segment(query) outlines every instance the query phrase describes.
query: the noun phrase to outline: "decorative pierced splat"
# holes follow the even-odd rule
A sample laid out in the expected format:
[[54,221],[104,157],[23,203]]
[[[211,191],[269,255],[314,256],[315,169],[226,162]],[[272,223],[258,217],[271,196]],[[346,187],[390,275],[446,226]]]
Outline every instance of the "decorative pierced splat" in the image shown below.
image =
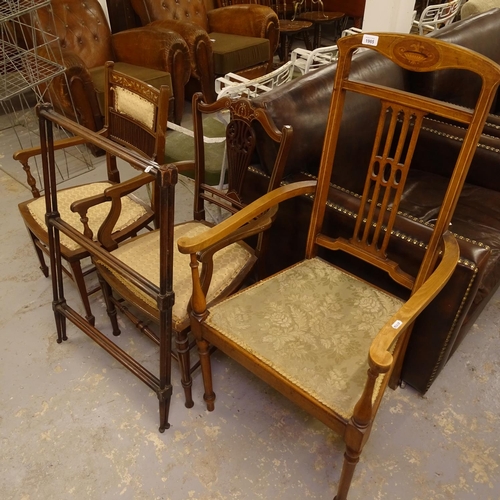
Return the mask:
[[[219,99],[213,103],[204,103],[202,94],[196,94],[193,99],[193,127],[195,138],[196,155],[195,168],[195,216],[200,220],[205,218],[204,200],[217,205],[234,214],[244,206],[242,194],[248,169],[254,157],[257,141],[257,137],[254,126],[257,126],[277,144],[277,153],[273,171],[269,183],[269,190],[276,188],[280,184],[291,143],[292,129],[288,126],[284,126],[282,131],[278,130],[265,111],[259,108],[254,108],[250,100],[245,98],[233,99],[227,96]],[[203,114],[228,113],[230,118],[226,131],[227,176],[228,184],[227,190],[223,191],[218,187],[208,185],[205,181],[205,148],[203,138]]]
[[255,149],[256,143],[256,138],[254,130],[251,127],[249,122],[241,119],[232,119],[228,125],[226,131],[226,143],[228,164],[232,166],[228,170],[228,185],[227,196],[242,204],[240,196],[243,187],[243,183]]
[[387,259],[387,248],[401,198],[405,185],[411,161],[425,113],[421,111],[402,106],[396,107],[392,104],[383,102],[373,152],[368,171],[360,207],[351,243],[366,252],[382,259]]

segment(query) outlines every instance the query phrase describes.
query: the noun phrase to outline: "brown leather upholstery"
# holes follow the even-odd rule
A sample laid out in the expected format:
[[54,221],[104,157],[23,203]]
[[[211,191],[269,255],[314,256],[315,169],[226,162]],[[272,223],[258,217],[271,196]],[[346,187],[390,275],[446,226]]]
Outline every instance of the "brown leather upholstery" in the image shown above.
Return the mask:
[[207,11],[203,0],[129,0],[144,26],[162,27],[180,33],[186,41],[190,51],[192,84],[200,88],[209,103],[216,99],[214,86],[215,72],[211,38],[216,38],[218,33],[260,38],[269,40],[269,50],[266,60],[260,60],[241,71],[237,68],[239,73],[251,78],[263,75],[271,69],[273,56],[278,44],[279,34],[279,28],[278,19],[274,11],[269,7],[260,5],[237,5]]
[[[55,97],[54,102],[65,114],[74,118],[72,100],[76,109],[76,114],[81,124],[92,130],[99,130],[102,126],[102,114],[99,108],[91,75],[89,69],[101,68],[104,73],[104,64],[107,60],[122,62],[137,67],[141,67],[140,72],[144,76],[144,67],[151,69],[153,79],[157,79],[159,72],[170,74],[175,100],[175,121],[180,122],[184,104],[184,88],[189,76],[187,49],[185,42],[177,33],[166,30],[157,31],[150,28],[137,28],[112,35],[101,6],[97,0],[87,0],[83,2],[76,2],[65,0],[52,0],[51,6],[38,10],[39,28],[46,32],[50,32],[59,37],[62,50],[63,64],[66,68],[66,78],[60,76],[51,84],[51,91]],[[26,24],[30,23],[32,18],[26,18]]]
[[[403,365],[402,379],[422,393],[426,392],[500,283],[500,200],[500,182],[497,174],[500,164],[500,101],[497,97],[477,149],[452,222],[452,231],[458,235],[461,252],[461,260],[449,283],[415,325]],[[415,256],[428,241],[429,228],[439,209],[437,195],[456,158],[463,132],[459,124],[437,122],[429,116],[426,120],[425,131],[420,137],[413,159],[415,172],[408,181],[391,251],[398,255],[402,267],[411,268]],[[285,173],[288,183],[317,175],[326,125],[327,113],[336,68],[334,64],[292,81],[254,99],[254,104],[265,108],[278,127],[288,124],[293,127],[295,136]],[[346,231],[354,222],[352,215],[363,180],[355,166],[371,153],[366,146],[373,131],[369,125],[374,111],[366,101],[351,95],[344,113],[339,148],[326,217],[340,231]],[[467,74],[457,74],[449,71],[410,79],[407,73],[392,66],[375,55],[360,52],[353,62],[353,69],[362,77],[381,84],[389,81],[400,88],[417,89],[422,93],[470,107],[477,95],[477,83]],[[271,230],[267,266],[271,273],[298,261],[303,255],[310,199],[301,198],[285,204]],[[435,32],[433,36],[477,51],[500,63],[500,8],[456,23]],[[261,177],[255,174],[247,183],[247,195],[250,200],[262,194]],[[265,171],[272,156],[272,150],[260,141],[262,166]],[[366,276],[363,268],[357,265],[352,271],[371,278],[384,287],[388,286],[384,276]],[[360,114],[365,117],[366,127],[361,131],[353,126]],[[294,227],[293,241],[286,237]],[[340,265],[349,267],[350,263],[342,261]],[[284,252],[279,261],[274,257]]]

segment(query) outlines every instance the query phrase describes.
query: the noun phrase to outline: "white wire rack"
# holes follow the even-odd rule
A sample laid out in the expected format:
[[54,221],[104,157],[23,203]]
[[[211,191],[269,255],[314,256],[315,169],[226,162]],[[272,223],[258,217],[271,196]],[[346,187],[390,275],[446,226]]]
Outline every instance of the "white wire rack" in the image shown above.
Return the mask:
[[[16,149],[36,146],[40,143],[37,134],[37,123],[33,110],[34,104],[52,101],[47,91],[53,79],[60,76],[65,79],[65,67],[57,61],[63,61],[58,37],[51,32],[41,31],[38,19],[38,10],[42,8],[50,8],[51,0],[0,0],[0,114],[2,135],[10,137],[15,136],[17,141],[4,140],[12,149],[12,154]],[[61,152],[56,160],[59,167],[60,181],[73,177],[94,168],[88,151],[84,148],[73,148],[69,151]],[[7,172],[21,182],[26,181],[20,168],[20,172]],[[35,161],[36,176],[40,184],[42,183],[40,168]],[[9,135],[4,131],[9,128]]]

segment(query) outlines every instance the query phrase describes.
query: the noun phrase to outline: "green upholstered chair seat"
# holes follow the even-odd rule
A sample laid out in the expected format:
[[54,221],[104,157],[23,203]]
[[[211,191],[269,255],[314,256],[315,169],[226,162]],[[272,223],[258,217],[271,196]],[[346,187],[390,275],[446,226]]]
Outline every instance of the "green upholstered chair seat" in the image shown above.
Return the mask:
[[[167,85],[172,90],[172,82],[170,73],[162,71],[121,62],[114,62],[114,70],[118,71],[149,84],[158,89],[163,85]],[[101,113],[104,115],[105,70],[104,66],[99,66],[89,70],[96,92]]]
[[[175,297],[175,303],[173,307],[173,322],[176,329],[186,325],[189,319],[188,312],[188,305],[191,297],[192,287],[190,264],[190,256],[182,254],[177,250],[177,240],[182,237],[192,237],[202,233],[211,227],[201,222],[188,222],[174,227],[173,286]],[[116,257],[150,281],[159,287],[159,230],[138,236],[127,241],[111,253]],[[223,249],[215,254],[213,275],[207,298],[208,303],[217,298],[233,281],[240,272],[253,258],[252,253],[243,245],[236,243]],[[143,292],[129,282],[121,275],[111,271],[123,284],[151,308],[157,309],[156,300]]]
[[[316,258],[304,261],[278,274],[247,288],[210,308],[206,324],[255,356],[264,363],[344,418],[349,419],[366,383],[369,347],[373,339],[384,324],[402,305],[402,301],[362,281],[339,270],[320,259]],[[374,395],[375,399],[382,381],[380,376]]]
[[[111,182],[103,181],[65,189],[58,191],[58,208],[62,219],[76,229],[83,233],[83,225],[80,219],[80,215],[71,211],[70,206],[75,201],[103,193],[106,188],[112,186]],[[120,216],[114,229],[115,232],[123,230],[147,214],[147,209],[139,200],[132,196],[127,196],[122,199],[122,208]],[[100,227],[109,213],[111,202],[106,202],[90,208],[88,212],[89,226],[95,236]],[[28,209],[34,220],[46,231],[45,216],[46,210],[45,197],[35,199],[28,205]],[[75,251],[81,248],[76,242],[67,236],[61,233],[60,238],[61,244],[71,251]]]
[[270,57],[270,47],[269,40],[264,38],[251,37],[213,32],[208,35],[212,41],[212,46],[214,62],[214,70],[216,75],[224,75],[229,72],[235,72],[241,70],[267,62]]

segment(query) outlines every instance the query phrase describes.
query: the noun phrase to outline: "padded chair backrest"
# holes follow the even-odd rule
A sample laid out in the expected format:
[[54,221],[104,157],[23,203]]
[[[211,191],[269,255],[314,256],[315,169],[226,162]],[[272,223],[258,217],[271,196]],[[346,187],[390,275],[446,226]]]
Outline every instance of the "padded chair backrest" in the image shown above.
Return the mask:
[[[101,66],[107,61],[114,60],[111,43],[111,31],[101,6],[98,0],[87,0],[83,2],[67,0],[52,0],[49,6],[38,10],[38,17],[41,31],[53,34],[59,38],[62,49],[72,52],[81,58],[88,69]],[[52,23],[52,15],[49,9],[52,9],[55,27]]]
[[[163,85],[160,90],[132,77],[113,70],[113,62],[106,62],[105,67],[105,99],[104,128],[106,137],[143,157],[163,163],[165,155],[165,143],[169,104],[172,89]],[[108,178],[114,182],[121,182],[115,156],[106,151]],[[156,223],[159,223],[158,200],[158,186],[155,185],[152,194],[152,207],[156,215]],[[114,242],[111,238],[112,224],[107,236],[102,236],[105,240],[103,244],[113,246]]]
[[168,107],[171,89],[163,85],[160,90],[141,81],[114,70],[112,62],[107,62],[105,76],[106,80],[105,109],[105,128],[107,132],[107,137],[118,143],[131,149],[146,157],[155,161],[163,162],[165,151],[165,139],[168,115]]
[[[255,109],[247,98],[242,98],[235,100],[225,96],[212,104],[206,104],[200,92],[193,97],[193,114],[195,141],[195,218],[202,221],[205,217],[204,206],[204,200],[216,204],[232,213],[238,212],[245,204],[242,198],[242,193],[248,169],[255,158],[257,138],[254,127],[258,125],[262,130],[276,144],[276,152],[274,168],[269,181],[268,190],[272,190],[280,185],[285,165],[291,145],[292,133],[292,127],[284,126],[281,132],[277,129],[263,109]],[[228,187],[224,193],[220,190],[205,183],[205,154],[203,136],[203,115],[223,112],[229,112],[230,120],[226,128],[227,179]]]
[[198,25],[206,31],[208,31],[208,20],[205,5],[203,0],[131,0],[132,7],[141,20],[141,22],[144,26],[154,21],[163,20],[171,20],[194,23]]
[[[489,110],[500,81],[500,66],[485,57],[458,46],[418,36],[417,35],[355,35],[338,39],[339,55],[334,85],[338,91],[333,94],[327,126],[307,246],[307,257],[315,256],[320,246],[332,250],[344,250],[387,272],[394,280],[410,289],[417,289],[434,268],[441,236],[448,228]],[[388,260],[387,251],[405,184],[424,117],[429,114],[457,122],[467,130],[435,224],[422,266],[417,277],[410,276],[399,268],[398,263]],[[325,210],[342,115],[347,93],[361,94],[379,102],[379,113],[371,157],[366,167],[365,184],[359,204],[354,232],[348,239],[322,233]],[[374,50],[406,70],[419,72],[438,71],[452,68],[474,71],[483,77],[483,86],[474,110],[470,110],[397,89],[349,78],[352,53],[362,47]],[[358,126],[365,127],[361,119]]]

